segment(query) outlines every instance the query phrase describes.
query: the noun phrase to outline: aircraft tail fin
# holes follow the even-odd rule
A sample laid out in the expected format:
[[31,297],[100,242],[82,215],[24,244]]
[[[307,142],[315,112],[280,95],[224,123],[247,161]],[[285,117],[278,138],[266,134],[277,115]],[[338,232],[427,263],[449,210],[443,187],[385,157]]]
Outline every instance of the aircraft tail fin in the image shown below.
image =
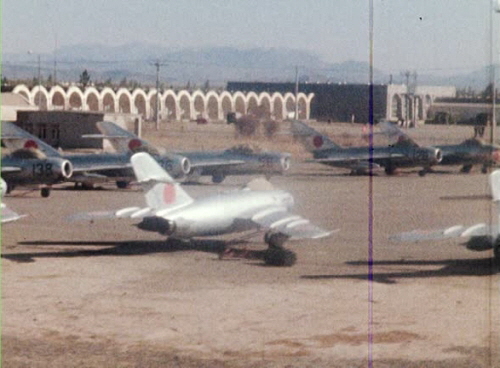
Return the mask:
[[61,156],[60,152],[34,135],[24,130],[11,122],[1,122],[1,136],[4,146],[12,151],[23,150],[32,150],[41,152],[48,157],[59,157]]
[[147,153],[141,152],[135,154],[130,158],[137,181],[141,184],[145,193],[146,202],[148,207],[154,210],[159,210],[183,206],[194,201],[182,188],[179,183],[175,182],[165,170]]
[[419,144],[403,131],[399,127],[392,123],[387,121],[383,121],[378,124],[384,134],[387,135],[392,144],[396,146],[412,146],[416,147],[420,146]]
[[96,125],[103,135],[87,135],[87,137],[98,138],[103,138],[108,140],[115,151],[119,153],[127,153],[146,152],[154,154],[157,154],[156,149],[147,142],[138,137],[137,135],[124,129],[115,123],[107,121],[97,122]]
[[305,123],[296,120],[291,122],[291,129],[293,136],[299,140],[309,152],[314,152],[320,150],[332,148],[342,148],[342,147],[333,142],[330,138],[305,124]]

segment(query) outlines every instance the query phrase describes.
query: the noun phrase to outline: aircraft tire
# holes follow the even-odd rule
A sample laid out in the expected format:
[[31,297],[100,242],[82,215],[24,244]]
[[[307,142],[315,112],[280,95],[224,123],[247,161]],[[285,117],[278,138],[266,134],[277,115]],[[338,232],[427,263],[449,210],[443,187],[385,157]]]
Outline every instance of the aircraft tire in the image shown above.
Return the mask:
[[483,174],[487,174],[488,172],[488,167],[486,166],[482,166],[481,171]]
[[216,184],[219,184],[223,182],[225,178],[225,175],[223,174],[214,174],[212,177],[212,182]]
[[270,234],[266,233],[264,239],[267,244],[268,244],[269,248],[282,249],[283,249],[283,245],[288,238],[289,237],[285,235],[280,233],[272,233]]
[[296,254],[292,251],[287,249],[281,248],[270,248],[265,251],[264,260],[266,265],[282,267],[290,267],[295,264],[297,259]]
[[41,196],[44,198],[46,198],[50,196],[50,188],[44,187],[45,188],[41,188]]
[[121,189],[125,189],[128,188],[130,183],[126,181],[116,181],[116,184],[117,188]]
[[471,171],[472,167],[472,165],[468,164],[469,165],[465,165],[461,168],[460,172],[463,173],[469,173]]
[[394,175],[395,173],[395,168],[391,166],[386,166],[384,170],[387,176],[388,175]]
[[424,177],[426,175],[427,171],[425,170],[420,170],[418,173],[418,174],[420,177]]

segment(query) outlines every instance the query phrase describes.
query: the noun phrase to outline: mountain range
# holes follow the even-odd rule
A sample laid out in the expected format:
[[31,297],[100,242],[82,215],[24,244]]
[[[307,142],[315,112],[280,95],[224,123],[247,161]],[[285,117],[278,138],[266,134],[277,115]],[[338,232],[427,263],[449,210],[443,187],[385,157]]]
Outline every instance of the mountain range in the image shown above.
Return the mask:
[[[37,76],[39,65],[42,80],[56,76],[58,82],[78,82],[80,74],[86,69],[90,75],[91,81],[95,83],[110,81],[117,84],[126,82],[149,86],[154,86],[156,82],[158,64],[158,76],[162,86],[184,87],[188,85],[192,88],[198,86],[223,87],[229,81],[291,82],[295,80],[297,68],[300,82],[317,83],[369,83],[369,63],[360,61],[348,61],[340,63],[327,62],[309,51],[281,48],[255,48],[215,47],[172,49],[152,44],[130,43],[114,47],[97,44],[81,44],[61,47],[51,54],[2,53],[2,77],[15,80],[22,79],[30,79]],[[418,74],[417,83],[423,85],[451,85],[461,88],[469,87],[475,90],[483,90],[488,83],[490,69],[487,66],[471,73],[452,76],[443,76]],[[394,76],[375,66],[374,71],[374,82],[378,84],[396,83],[401,85],[405,81],[402,72]]]

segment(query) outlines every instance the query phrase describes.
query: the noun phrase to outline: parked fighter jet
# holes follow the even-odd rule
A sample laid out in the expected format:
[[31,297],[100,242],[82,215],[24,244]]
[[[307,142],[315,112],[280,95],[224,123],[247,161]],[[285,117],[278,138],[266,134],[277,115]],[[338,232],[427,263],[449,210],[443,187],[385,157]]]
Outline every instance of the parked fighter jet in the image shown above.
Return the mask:
[[[12,210],[10,209],[2,202],[0,205],[1,211],[1,223],[5,223],[15,221],[23,217],[25,216],[23,216],[18,214]],[[1,180],[0,185],[0,197],[3,197],[4,195],[7,191],[7,183],[2,179],[0,179]]]
[[383,167],[387,175],[393,174],[397,168],[422,166],[424,168],[419,172],[419,176],[423,176],[429,171],[430,167],[441,161],[441,152],[438,148],[430,147],[421,147],[410,139],[400,139],[397,143],[384,147],[342,147],[336,144],[326,136],[318,132],[300,121],[293,121],[291,125],[291,129],[294,136],[299,139],[309,152],[313,153],[313,161],[331,166],[351,169],[351,174],[367,174],[370,168],[370,160],[372,163],[372,170],[377,170]]
[[[439,163],[439,165],[462,165],[461,172],[468,173],[472,168],[474,164],[482,164],[481,172],[488,173],[488,168],[500,162],[500,146],[495,144],[485,144],[482,140],[474,138],[466,140],[459,144],[451,145],[439,145],[433,146],[442,151],[442,159]],[[387,123],[381,127],[383,127],[384,132],[390,136],[394,136],[405,137],[405,139],[410,139],[406,133],[393,124]]]
[[[36,149],[36,143],[29,139],[24,141],[22,145],[11,146],[11,152],[1,157],[1,168],[2,176],[6,182],[6,192],[10,192],[16,186],[41,186],[41,195],[46,198],[50,193],[50,186],[68,179],[73,175],[73,166],[70,161],[58,156],[47,157],[46,154]],[[2,125],[2,139],[17,139],[9,135],[10,131],[9,127]]]
[[251,230],[265,231],[264,239],[269,247],[264,257],[267,264],[283,266],[291,266],[295,261],[296,255],[282,246],[288,238],[319,238],[328,236],[331,232],[320,229],[302,217],[287,212],[294,202],[291,194],[281,190],[253,190],[248,186],[242,190],[228,192],[196,200],[190,197],[158,164],[149,154],[143,152],[132,155],[131,160],[135,174],[145,193],[146,207],[130,207],[115,211],[89,213],[76,215],[74,219],[123,218],[143,219],[137,226],[142,230],[155,232],[179,239],[227,234]]
[[500,170],[496,170],[491,173],[489,178],[493,201],[496,206],[496,220],[491,225],[486,223],[479,223],[475,225],[467,227],[460,225],[452,226],[448,228],[444,229],[428,231],[422,231],[418,230],[399,234],[390,237],[391,241],[404,242],[413,242],[439,240],[457,237],[470,238],[465,244],[468,249],[475,251],[482,251],[494,249],[494,258],[500,266]]
[[[247,145],[240,145],[221,151],[175,152],[189,159],[191,168],[190,172],[186,176],[185,181],[195,181],[201,176],[211,176],[214,183],[220,183],[229,175],[242,175],[263,174],[267,176],[279,174],[283,174],[290,168],[290,154],[284,153],[262,151],[257,148],[253,148]],[[116,151],[124,153],[129,152],[135,153],[141,151],[152,153],[158,152],[157,148],[128,131],[111,122],[100,122],[96,124],[103,134],[94,136],[108,139]]]
[[[91,187],[96,183],[114,180],[119,188],[125,188],[134,177],[130,162],[131,153],[107,154],[62,154],[41,140],[11,123],[5,122],[2,125],[2,140],[7,148],[14,152],[28,148],[33,152],[40,152],[51,162],[60,162],[64,163],[63,179],[85,187]],[[190,169],[189,159],[178,155],[170,154],[155,156],[159,163],[176,177],[183,177]],[[32,169],[32,173],[44,177],[51,173],[60,173],[55,164],[51,166],[32,166],[36,164],[23,160],[23,164]],[[50,187],[44,187],[41,194],[46,197],[50,194]],[[2,159],[2,166],[7,165],[9,161]],[[58,181],[54,181],[46,184],[53,184]],[[10,179],[6,179],[10,186]]]

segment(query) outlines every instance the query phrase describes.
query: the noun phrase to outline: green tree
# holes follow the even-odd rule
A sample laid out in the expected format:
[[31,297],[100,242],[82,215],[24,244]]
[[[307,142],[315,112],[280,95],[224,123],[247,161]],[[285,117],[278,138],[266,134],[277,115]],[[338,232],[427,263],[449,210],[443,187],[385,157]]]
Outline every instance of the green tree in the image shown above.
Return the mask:
[[79,82],[81,86],[85,88],[90,82],[91,78],[90,79],[90,75],[87,70],[86,68],[80,75]]

